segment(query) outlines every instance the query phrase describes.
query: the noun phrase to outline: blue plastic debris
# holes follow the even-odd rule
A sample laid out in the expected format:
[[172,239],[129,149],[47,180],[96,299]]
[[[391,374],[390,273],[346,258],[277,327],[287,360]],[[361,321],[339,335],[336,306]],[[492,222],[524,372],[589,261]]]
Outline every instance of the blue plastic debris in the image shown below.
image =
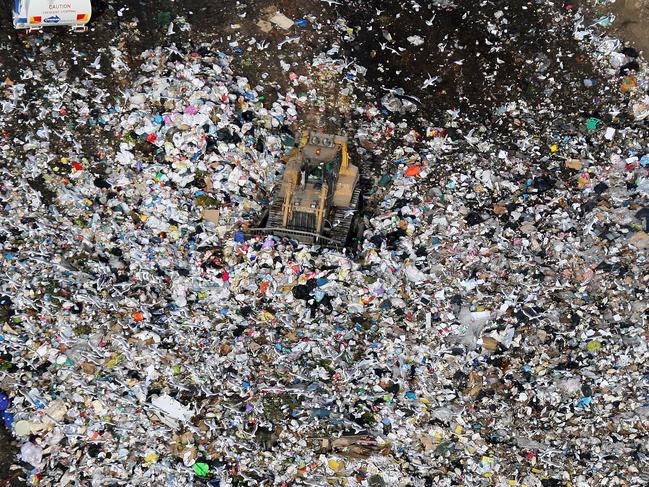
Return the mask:
[[591,403],[592,399],[592,397],[588,396],[586,397],[584,397],[579,400],[577,406],[579,408],[583,408]]
[[316,408],[312,410],[312,414],[314,417],[321,418],[327,418],[330,416],[330,412],[328,409],[320,408]]
[[2,392],[0,392],[0,412],[4,412],[8,407],[10,401],[8,395]]

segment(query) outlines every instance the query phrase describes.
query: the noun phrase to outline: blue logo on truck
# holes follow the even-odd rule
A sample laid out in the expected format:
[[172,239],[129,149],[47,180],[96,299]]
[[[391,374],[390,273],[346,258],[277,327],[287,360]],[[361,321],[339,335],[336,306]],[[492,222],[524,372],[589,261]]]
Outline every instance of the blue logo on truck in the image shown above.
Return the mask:
[[61,18],[57,15],[53,15],[55,16],[45,17],[47,18],[43,19],[43,23],[56,23],[60,22]]

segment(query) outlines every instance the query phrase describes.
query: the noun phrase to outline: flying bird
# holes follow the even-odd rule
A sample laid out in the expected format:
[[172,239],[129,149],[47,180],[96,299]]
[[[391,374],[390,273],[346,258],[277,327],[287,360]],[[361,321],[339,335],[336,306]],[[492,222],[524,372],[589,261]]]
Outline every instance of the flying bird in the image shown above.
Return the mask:
[[379,43],[381,47],[382,51],[383,50],[387,49],[400,56],[401,55],[400,52],[391,47],[386,44],[388,43]]
[[430,86],[432,86],[440,79],[439,76],[432,76],[429,74],[428,73],[428,77],[424,82],[422,86],[422,88],[426,88]]

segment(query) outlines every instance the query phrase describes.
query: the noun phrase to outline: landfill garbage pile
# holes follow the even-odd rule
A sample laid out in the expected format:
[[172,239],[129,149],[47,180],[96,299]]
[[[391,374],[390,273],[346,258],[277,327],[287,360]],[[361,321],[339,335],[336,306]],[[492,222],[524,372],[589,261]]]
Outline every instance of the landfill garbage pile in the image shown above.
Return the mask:
[[[149,49],[141,54],[134,81],[112,95],[92,81],[51,85],[37,122],[17,135],[6,130],[25,108],[25,84],[9,80],[3,84],[0,182],[2,274],[0,285],[0,409],[5,426],[20,442],[18,468],[33,485],[176,485],[529,486],[647,485],[649,403],[647,308],[649,229],[649,76],[645,61],[633,50],[600,35],[575,15],[575,38],[591,49],[598,71],[579,83],[593,95],[581,113],[562,109],[559,86],[546,59],[535,59],[536,79],[547,95],[535,106],[520,98],[493,107],[488,119],[479,120],[459,109],[448,110],[439,120],[426,120],[418,97],[400,87],[383,91],[374,99],[357,95],[366,89],[365,68],[332,50],[311,58],[307,76],[284,70],[291,82],[310,84],[310,91],[273,92],[261,83],[256,87],[232,69],[233,58],[209,44]],[[254,223],[282,175],[281,156],[294,144],[301,112],[320,104],[318,78],[337,81],[358,158],[367,161],[371,183],[366,192],[366,230],[358,252],[339,252],[272,237],[247,238],[245,229]],[[119,48],[112,48],[110,65],[119,73],[128,69]],[[83,154],[81,140],[99,140],[96,157]],[[72,150],[62,156],[57,145],[68,133]],[[273,21],[291,27],[284,15]]]

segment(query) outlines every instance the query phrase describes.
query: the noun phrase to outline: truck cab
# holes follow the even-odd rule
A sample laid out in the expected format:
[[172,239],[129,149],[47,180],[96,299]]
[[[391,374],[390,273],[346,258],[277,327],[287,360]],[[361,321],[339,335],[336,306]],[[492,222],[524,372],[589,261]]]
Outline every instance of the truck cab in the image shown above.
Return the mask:
[[87,30],[86,25],[91,18],[92,10],[90,0],[14,0],[13,13],[13,20],[14,28],[32,31],[38,31],[45,27],[58,26],[68,27],[76,32],[83,32]]

